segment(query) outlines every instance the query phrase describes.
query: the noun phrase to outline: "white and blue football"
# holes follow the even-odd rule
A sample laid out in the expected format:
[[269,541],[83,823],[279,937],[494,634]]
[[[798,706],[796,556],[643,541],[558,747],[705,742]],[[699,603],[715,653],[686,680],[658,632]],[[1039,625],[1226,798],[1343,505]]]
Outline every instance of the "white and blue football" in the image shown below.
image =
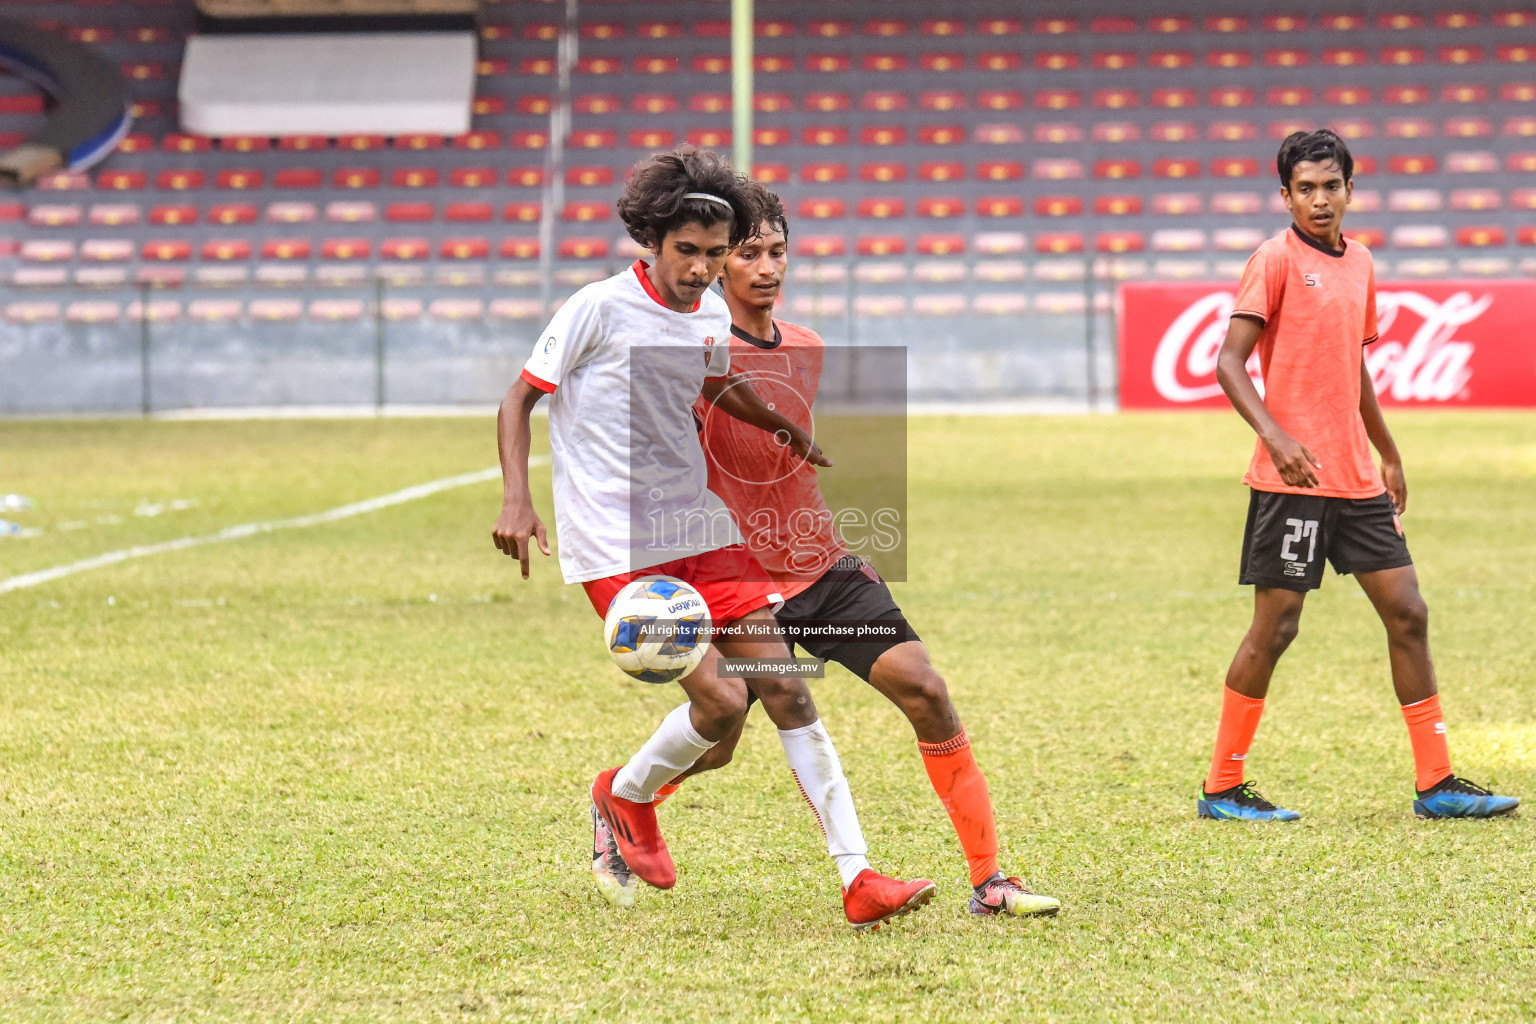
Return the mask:
[[708,650],[711,625],[710,612],[701,595],[689,584],[677,578],[659,575],[642,578],[627,584],[611,602],[605,619],[604,640],[611,657],[621,670],[639,681],[650,683],[666,683],[685,676],[700,664]]

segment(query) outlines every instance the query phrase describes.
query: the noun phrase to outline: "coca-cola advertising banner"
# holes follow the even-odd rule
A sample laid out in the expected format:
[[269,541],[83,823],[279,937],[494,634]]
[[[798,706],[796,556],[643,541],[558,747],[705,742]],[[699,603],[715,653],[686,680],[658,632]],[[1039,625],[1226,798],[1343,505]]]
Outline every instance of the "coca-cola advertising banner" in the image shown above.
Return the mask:
[[[1379,340],[1365,348],[1365,358],[1382,404],[1421,407],[1536,407],[1536,281],[1441,281],[1377,283]],[[1129,409],[1207,408],[1227,403],[1216,379],[1217,359],[1234,305],[1236,284],[1138,284],[1123,285],[1120,325],[1120,405]],[[1248,369],[1263,393],[1256,352]]]

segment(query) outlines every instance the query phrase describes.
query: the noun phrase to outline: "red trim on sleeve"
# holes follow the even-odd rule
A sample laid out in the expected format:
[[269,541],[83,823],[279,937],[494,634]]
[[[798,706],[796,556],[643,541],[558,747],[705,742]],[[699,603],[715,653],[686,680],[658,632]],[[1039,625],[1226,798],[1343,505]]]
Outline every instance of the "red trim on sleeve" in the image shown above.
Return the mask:
[[525,369],[520,373],[520,378],[533,387],[547,394],[552,393],[556,390],[556,385],[545,381],[532,374],[529,370]]
[[[657,304],[674,312],[662,299],[655,289],[646,272],[649,267],[643,260],[637,258],[632,268],[644,290]],[[690,312],[697,312],[701,305],[702,299],[696,301]]]

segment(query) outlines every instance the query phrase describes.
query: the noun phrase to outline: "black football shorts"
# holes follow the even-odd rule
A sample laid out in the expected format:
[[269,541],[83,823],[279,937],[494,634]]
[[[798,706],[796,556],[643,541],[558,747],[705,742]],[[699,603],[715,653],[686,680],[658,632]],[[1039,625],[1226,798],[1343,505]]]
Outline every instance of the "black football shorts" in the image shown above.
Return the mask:
[[1301,592],[1320,588],[1325,558],[1339,574],[1358,574],[1408,566],[1413,563],[1392,500],[1386,493],[1371,498],[1357,499],[1252,490],[1241,559],[1240,584],[1273,587]]
[[845,556],[804,591],[788,599],[775,615],[792,647],[799,647],[816,658],[840,664],[867,682],[876,659],[897,644],[920,639],[904,617],[888,587],[871,566],[856,556]]

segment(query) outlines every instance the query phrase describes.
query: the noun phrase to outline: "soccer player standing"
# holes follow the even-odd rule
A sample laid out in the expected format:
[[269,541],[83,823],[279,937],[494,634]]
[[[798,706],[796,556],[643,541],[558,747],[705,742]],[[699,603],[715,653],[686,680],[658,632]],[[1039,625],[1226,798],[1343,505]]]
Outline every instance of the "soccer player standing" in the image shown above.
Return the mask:
[[[782,601],[776,586],[752,558],[719,498],[707,489],[707,473],[691,412],[701,392],[719,391],[729,370],[729,313],[718,297],[707,291],[730,250],[754,231],[758,213],[747,182],[711,153],[687,149],[641,163],[626,185],[617,209],[630,234],[656,255],[574,294],[554,316],[501,406],[497,431],[506,494],[492,537],[500,551],[519,560],[526,580],[532,543],[548,556],[545,528],[534,509],[527,481],[531,410],[543,395],[551,395],[549,426],[560,562],[565,581],[582,584],[599,618],[626,584],[647,575],[678,576],[699,591],[719,628],[710,656],[680,682],[690,701],[673,711],[628,763],[599,773],[592,786],[595,868],[602,869],[612,849],[623,877],[598,873],[605,897],[624,906],[634,901],[630,872],[655,887],[671,888],[677,874],[657,822],[653,801],[658,788],[688,769],[722,739],[737,733],[749,707],[744,680],[719,676],[717,651],[734,658],[787,658],[790,654],[770,610]],[[811,803],[843,881],[845,912],[854,927],[870,927],[928,901],[936,887],[928,880],[903,882],[873,872],[846,778],[802,678],[755,679],[754,689],[777,728],[793,773]],[[808,437],[779,415],[755,409],[762,429],[782,431],[800,458],[827,463]]]
[[[751,427],[741,409],[722,398],[697,406],[711,489],[721,496],[746,534],[746,543],[788,600],[776,615],[794,644],[812,655],[841,664],[895,703],[911,722],[928,776],[955,829],[967,861],[972,890],[968,909],[979,916],[1055,914],[1059,900],[1029,891],[1018,878],[1004,875],[998,868],[998,842],[989,790],[943,680],[884,582],[866,561],[850,553],[838,532],[819,485],[815,469],[771,433]],[[787,217],[778,196],[754,183],[763,219],[757,233],[728,256],[721,282],[731,315],[731,387],[723,394],[744,407],[762,405],[788,411],[798,430],[809,432],[823,364],[824,342],[814,331],[773,317],[787,267]],[[878,637],[857,639],[813,635],[818,623],[846,626],[879,624]],[[699,762],[698,771],[727,763],[740,732],[726,738]]]
[[[1516,809],[1518,798],[1498,796],[1453,774],[1428,641],[1428,613],[1401,527],[1408,494],[1401,459],[1383,418],[1364,358],[1364,347],[1378,339],[1373,261],[1366,247],[1342,236],[1342,220],[1352,193],[1353,160],[1343,141],[1328,129],[1292,133],[1281,145],[1276,162],[1284,200],[1294,220],[1290,228],[1262,244],[1245,268],[1218,363],[1218,380],[1234,406],[1259,436],[1244,482],[1251,488],[1239,583],[1255,587],[1254,619],[1227,673],[1217,744],[1196,810],[1203,818],[1294,821],[1299,815],[1268,802],[1245,779],[1244,767],[1275,665],[1297,634],[1305,594],[1321,585],[1325,558],[1339,574],[1354,574],[1386,627],[1394,688],[1407,725],[1416,769],[1414,812],[1421,817],[1489,817]],[[1245,368],[1257,346],[1265,387],[1262,398]],[[1370,446],[1382,457],[1379,472]]]

